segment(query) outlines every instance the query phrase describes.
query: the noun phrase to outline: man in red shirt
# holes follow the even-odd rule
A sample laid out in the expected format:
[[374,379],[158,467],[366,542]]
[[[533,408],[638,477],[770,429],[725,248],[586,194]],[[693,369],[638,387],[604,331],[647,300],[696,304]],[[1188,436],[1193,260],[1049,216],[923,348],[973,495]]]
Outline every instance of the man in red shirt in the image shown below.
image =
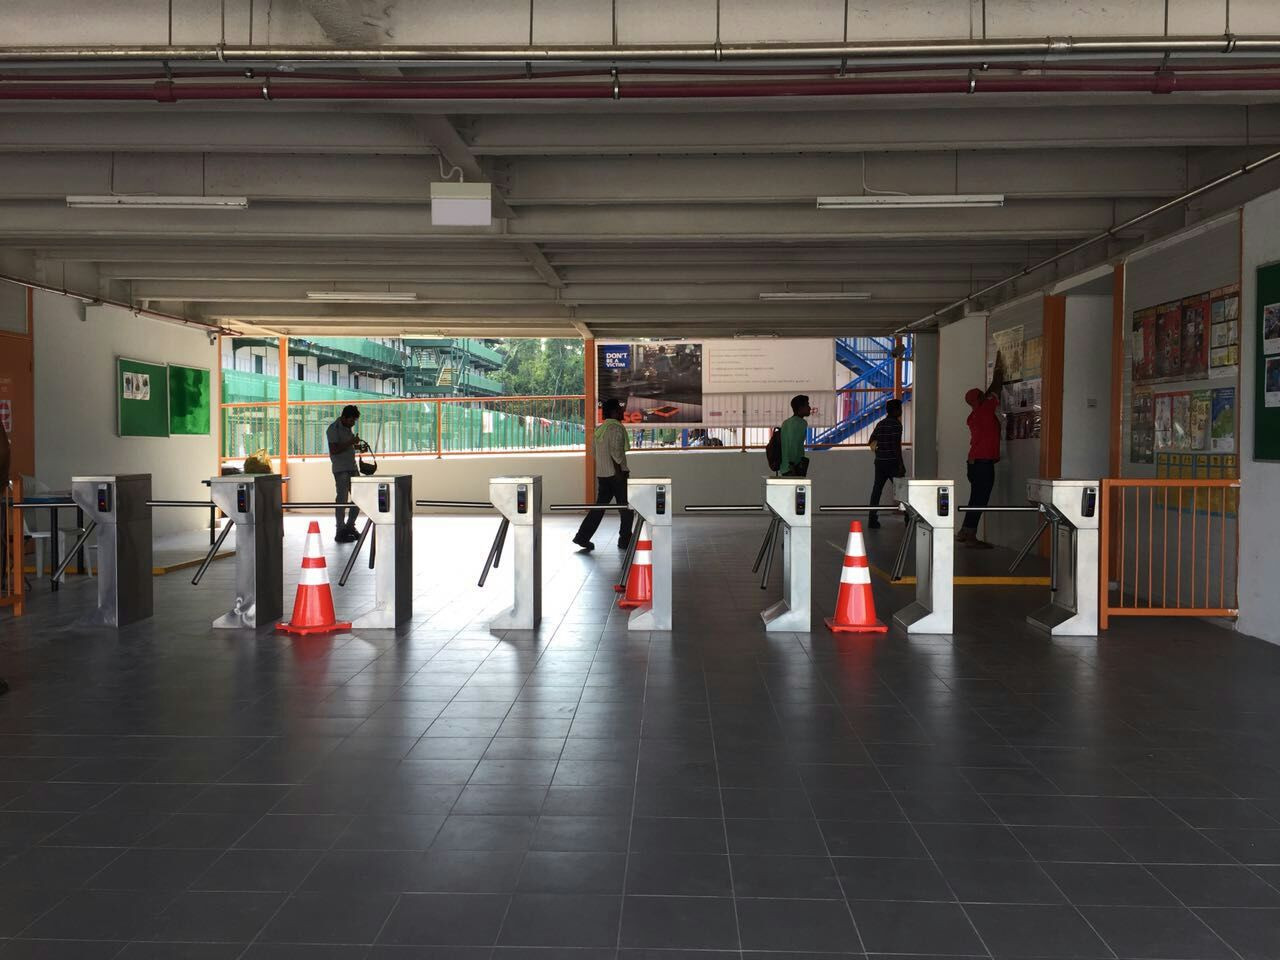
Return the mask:
[[[970,389],[964,398],[972,410],[967,419],[971,441],[968,455],[967,476],[970,486],[969,508],[984,507],[989,503],[995,480],[995,467],[1000,455],[1000,424],[997,413],[1004,378],[1003,357],[997,352],[992,382],[984,392],[981,388]],[[957,540],[970,547],[990,550],[991,544],[979,539],[976,532],[982,511],[971,509],[967,512]]]

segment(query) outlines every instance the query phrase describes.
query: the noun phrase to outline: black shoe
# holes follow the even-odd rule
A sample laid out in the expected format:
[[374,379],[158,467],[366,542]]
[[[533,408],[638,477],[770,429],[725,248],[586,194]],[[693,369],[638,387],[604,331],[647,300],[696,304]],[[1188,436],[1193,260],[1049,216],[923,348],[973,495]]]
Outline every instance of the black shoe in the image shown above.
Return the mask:
[[873,518],[868,521],[867,526],[870,529],[877,529],[881,527],[881,525],[878,519]]
[[575,537],[572,542],[580,548],[584,552],[591,552],[594,548],[594,544],[589,540],[583,540]]
[[349,543],[358,540],[358,534],[353,531],[346,529],[338,531],[334,538],[335,542],[342,543]]

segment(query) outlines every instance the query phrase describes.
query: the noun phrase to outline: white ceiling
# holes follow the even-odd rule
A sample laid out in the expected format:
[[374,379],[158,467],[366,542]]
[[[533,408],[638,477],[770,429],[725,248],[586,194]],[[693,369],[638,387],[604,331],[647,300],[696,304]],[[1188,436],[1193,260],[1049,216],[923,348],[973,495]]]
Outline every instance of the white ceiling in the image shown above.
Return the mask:
[[[4,274],[245,331],[384,335],[413,331],[518,335],[797,335],[890,332],[1275,149],[1280,142],[1280,91],[1222,93],[1087,93],[630,100],[464,100],[41,102],[0,99],[0,261]],[[20,47],[191,44],[386,46],[468,43],[613,44],[706,43],[709,30],[726,43],[1009,37],[1149,35],[1174,34],[1225,32],[1226,2],[1136,0],[1132,5],[1050,0],[906,0],[884,5],[817,0],[778,4],[755,0],[529,0],[419,3],[351,0],[227,0],[224,29],[219,0],[174,0],[172,22],[164,1],[9,0],[0,9],[0,59]],[[982,303],[1014,296],[1280,185],[1278,163],[997,291]],[[431,227],[429,183],[454,166],[495,186],[495,219],[489,228]],[[867,192],[1004,193],[1004,208],[907,211],[818,211],[816,196]],[[113,193],[247,195],[251,206],[241,212],[68,210],[66,195]],[[290,64],[277,60],[254,69],[291,67],[353,81],[514,72],[516,84],[526,65]],[[163,75],[156,62],[109,64],[83,56],[74,63],[8,63],[4,77]],[[1280,9],[1272,2],[1233,0],[1230,31],[1280,35]],[[317,304],[306,293],[319,289],[412,291],[420,300],[409,304]],[[732,65],[769,81],[780,71],[840,70],[830,59]],[[866,301],[760,302],[760,292],[868,292]],[[236,78],[236,70],[216,64],[174,64],[174,69]],[[629,60],[619,68],[621,86],[652,79]],[[712,63],[683,65],[720,73],[704,79],[743,80]],[[534,73],[584,69],[584,64],[537,64]],[[583,83],[607,82],[608,63],[595,66]],[[965,77],[966,66],[952,64],[932,76]],[[1222,60],[1248,73],[1254,62]],[[1038,68],[1001,74],[1040,77]]]

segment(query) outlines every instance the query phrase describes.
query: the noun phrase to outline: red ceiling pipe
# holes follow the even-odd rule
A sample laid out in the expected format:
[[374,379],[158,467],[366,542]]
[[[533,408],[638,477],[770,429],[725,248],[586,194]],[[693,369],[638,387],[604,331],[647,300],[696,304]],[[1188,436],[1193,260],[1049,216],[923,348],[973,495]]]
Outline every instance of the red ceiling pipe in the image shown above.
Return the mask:
[[1260,92],[1280,90],[1280,76],[1267,74],[1202,75],[1186,76],[1164,72],[1149,76],[974,76],[882,79],[844,78],[711,82],[607,81],[600,83],[500,82],[489,83],[398,81],[291,82],[266,80],[232,84],[157,82],[151,85],[0,83],[0,100],[139,101],[298,100],[524,100],[746,98],[851,96],[916,94],[951,95],[957,94],[1078,92],[1085,93]]

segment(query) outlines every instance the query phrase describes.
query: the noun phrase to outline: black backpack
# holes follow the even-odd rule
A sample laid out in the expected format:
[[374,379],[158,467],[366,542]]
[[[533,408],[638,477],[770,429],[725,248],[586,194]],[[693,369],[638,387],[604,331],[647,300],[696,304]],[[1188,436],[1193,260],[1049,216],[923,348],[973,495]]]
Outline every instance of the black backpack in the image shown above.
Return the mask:
[[772,431],[770,438],[765,448],[765,454],[769,468],[776,473],[781,468],[781,445],[780,428],[775,427]]

